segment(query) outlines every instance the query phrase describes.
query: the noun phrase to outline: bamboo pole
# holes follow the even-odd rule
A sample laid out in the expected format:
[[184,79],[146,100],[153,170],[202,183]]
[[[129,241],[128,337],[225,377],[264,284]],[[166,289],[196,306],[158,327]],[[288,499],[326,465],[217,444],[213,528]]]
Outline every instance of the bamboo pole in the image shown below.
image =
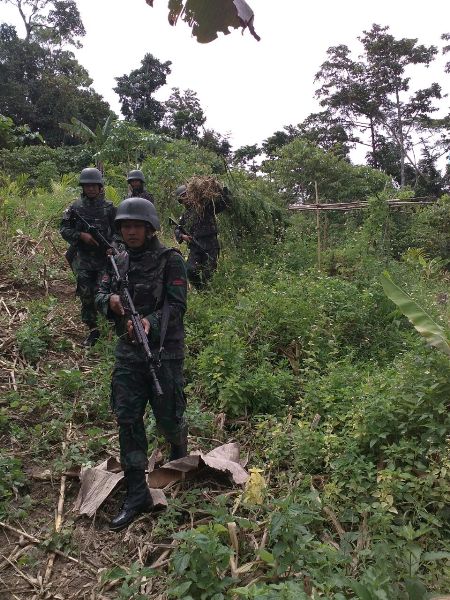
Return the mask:
[[314,182],[315,187],[316,203],[316,219],[317,241],[317,251],[318,269],[321,270],[321,240],[320,223],[319,200],[318,188],[317,181]]
[[[325,211],[329,210],[333,211],[344,210],[351,210],[364,209],[368,207],[368,201],[359,201],[319,203],[316,194],[316,202],[313,204],[306,204],[298,203],[290,205],[288,209],[292,211]],[[392,199],[385,201],[389,207],[418,206],[423,205],[431,205],[436,203],[436,199],[430,198],[417,198],[408,200]]]

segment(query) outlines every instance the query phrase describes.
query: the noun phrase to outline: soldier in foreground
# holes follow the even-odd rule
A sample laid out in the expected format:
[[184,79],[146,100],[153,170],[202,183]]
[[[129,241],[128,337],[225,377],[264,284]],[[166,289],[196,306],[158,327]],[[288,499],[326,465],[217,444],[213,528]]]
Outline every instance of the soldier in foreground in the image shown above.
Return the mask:
[[143,198],[153,203],[155,203],[153,195],[145,189],[145,176],[141,170],[133,170],[128,173],[127,180],[129,187],[129,192],[128,197],[138,197]]
[[81,320],[89,328],[89,334],[82,344],[87,347],[94,346],[100,335],[97,320],[97,311],[95,307],[95,295],[101,275],[106,266],[107,258],[107,249],[93,234],[89,232],[86,223],[96,228],[110,243],[113,237],[116,209],[112,203],[104,200],[103,187],[103,178],[101,172],[94,168],[87,168],[82,170],[79,181],[82,191],[80,196],[64,213],[60,227],[60,232],[63,238],[70,244],[66,257],[76,276],[77,282],[76,292],[81,302]]
[[216,215],[230,206],[231,199],[227,188],[219,188],[216,182],[206,181],[216,189],[211,197],[205,196],[201,189],[191,191],[192,187],[188,184],[179,186],[176,191],[177,200],[186,208],[179,221],[179,225],[175,229],[176,240],[180,243],[185,242],[189,250],[189,255],[187,261],[187,270],[189,282],[198,289],[204,288],[216,269],[220,250],[218,238],[218,229]]
[[[127,486],[126,499],[118,515],[111,521],[110,528],[117,531],[127,526],[140,514],[152,510],[152,501],[147,485],[145,471],[148,465],[148,447],[144,419],[146,407],[150,403],[159,430],[171,445],[170,461],[187,455],[187,426],[184,415],[186,403],[183,388],[184,330],[183,318],[186,309],[187,281],[184,260],[176,249],[168,249],[161,244],[156,234],[160,227],[159,219],[153,204],[141,198],[127,198],[118,206],[115,222],[127,249],[114,257],[120,278],[128,282],[128,289],[137,313],[143,316],[141,321],[148,338],[148,343],[152,356],[160,359],[149,365],[142,348],[137,344],[132,322],[124,307],[126,297],[122,294],[112,267],[105,272],[96,299],[97,308],[106,316],[115,320],[118,338],[115,354],[116,360],[112,378],[111,402],[119,427],[120,456]],[[151,372],[152,367],[156,374],[159,391]]]

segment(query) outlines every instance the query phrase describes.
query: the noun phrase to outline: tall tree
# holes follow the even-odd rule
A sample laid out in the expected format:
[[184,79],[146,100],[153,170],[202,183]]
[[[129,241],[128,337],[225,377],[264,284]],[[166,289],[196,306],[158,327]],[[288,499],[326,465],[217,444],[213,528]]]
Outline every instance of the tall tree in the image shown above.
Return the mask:
[[12,118],[17,125],[28,124],[33,131],[38,131],[49,145],[58,145],[64,140],[64,133],[59,126],[59,121],[67,121],[74,116],[93,128],[98,121],[106,119],[110,111],[109,106],[91,87],[92,82],[87,72],[77,61],[72,52],[56,47],[45,46],[32,39],[28,40],[19,38],[14,27],[2,23],[0,27],[0,113]]
[[277,156],[277,160],[268,160],[263,163],[261,170],[269,174],[288,202],[301,200],[308,201],[315,199],[315,183],[317,182],[320,196],[324,201],[332,202],[364,199],[368,196],[382,191],[389,182],[389,177],[379,171],[366,166],[356,166],[330,152],[324,150],[302,138],[297,138],[280,149]]
[[227,137],[211,129],[204,129],[203,134],[199,140],[199,146],[206,148],[225,158],[229,157],[231,150],[231,145]]
[[175,138],[179,139],[183,138],[196,142],[199,138],[199,131],[205,122],[206,118],[202,109],[196,93],[192,90],[188,89],[183,92],[178,88],[172,88],[172,93],[169,98],[165,103],[164,129]]
[[441,98],[441,87],[435,83],[410,95],[410,78],[406,72],[411,65],[429,65],[437,53],[437,47],[420,45],[417,39],[403,38],[397,40],[388,32],[389,28],[373,24],[371,31],[363,31],[364,35],[359,38],[363,47],[363,53],[357,61],[352,59],[348,47],[343,45],[330,48],[328,52],[328,59],[321,67],[315,78],[323,84],[317,91],[322,105],[339,115],[350,130],[369,131],[373,165],[379,166],[377,160],[377,145],[381,135],[387,138],[397,147],[400,177],[399,183],[404,187],[406,180],[405,165],[407,161],[414,169],[419,171],[413,152],[414,145],[421,142],[421,129],[425,126],[427,117],[436,110],[433,101]]
[[364,133],[369,132],[370,144],[374,166],[377,167],[376,161],[377,139],[377,122],[379,110],[374,92],[367,84],[367,65],[362,61],[353,61],[350,50],[345,44],[328,48],[328,58],[321,66],[315,77],[316,81],[322,82],[322,86],[316,91],[316,96],[321,99],[321,105],[326,107],[328,113],[339,119],[348,132],[358,131]]
[[406,158],[416,168],[415,163],[408,154],[413,147],[411,132],[415,130],[415,125],[436,110],[432,103],[433,99],[441,99],[441,87],[436,83],[431,84],[428,88],[418,90],[412,96],[404,97],[410,88],[410,78],[406,73],[407,67],[418,64],[428,66],[434,59],[437,53],[437,48],[433,46],[418,45],[418,39],[404,38],[397,40],[387,32],[389,28],[373,25],[370,31],[364,32],[364,36],[360,38],[364,48],[367,61],[370,86],[374,89],[380,105],[379,119],[383,127],[398,146],[400,155],[400,185],[405,186],[405,168]]
[[28,42],[35,41],[52,45],[60,45],[67,44],[80,47],[81,43],[78,38],[85,36],[85,30],[75,0],[0,0],[2,2],[16,6],[24,25],[26,33],[25,40]]
[[246,145],[239,148],[234,152],[233,163],[237,166],[243,169],[246,169],[252,173],[256,173],[259,167],[256,161],[256,158],[261,155],[262,151],[257,144],[252,145]]
[[[298,131],[295,127],[290,125],[291,126],[285,126],[283,131],[279,130],[275,132],[265,140],[263,141],[262,146],[262,151],[270,158],[274,158],[277,154],[279,149],[285,145],[289,143],[298,136]],[[244,149],[247,148],[252,148],[252,146],[245,146]],[[259,154],[262,152],[260,150]]]
[[152,130],[158,130],[165,111],[163,104],[153,97],[154,93],[160,88],[166,84],[167,75],[171,73],[171,61],[161,62],[151,54],[146,54],[141,62],[141,67],[132,71],[129,75],[124,75],[116,78],[117,84],[114,90],[119,96],[121,104],[121,111],[126,120],[135,122],[142,127]]
[[[442,34],[441,39],[444,41],[450,41],[450,33],[446,33]],[[442,49],[442,54],[446,54],[450,52],[450,44],[445,46]],[[450,73],[450,61],[446,63],[445,67],[445,71],[446,73]]]
[[348,157],[351,148],[356,140],[348,132],[342,119],[335,115],[329,110],[310,114],[304,121],[298,124],[297,129],[297,135],[315,144],[324,150],[333,152],[336,155],[343,158]]

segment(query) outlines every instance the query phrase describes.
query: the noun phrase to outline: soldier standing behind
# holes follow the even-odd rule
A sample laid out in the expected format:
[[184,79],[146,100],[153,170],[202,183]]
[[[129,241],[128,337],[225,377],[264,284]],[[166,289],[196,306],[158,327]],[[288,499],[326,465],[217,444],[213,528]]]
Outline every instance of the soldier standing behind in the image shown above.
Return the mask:
[[82,170],[79,181],[82,191],[80,198],[74,201],[64,213],[60,227],[60,233],[65,240],[70,243],[69,249],[66,255],[70,265],[76,276],[77,282],[76,293],[81,301],[81,320],[89,328],[89,334],[82,344],[87,347],[94,346],[100,335],[97,325],[97,312],[94,301],[101,275],[106,266],[107,257],[105,248],[88,232],[85,224],[78,218],[77,214],[91,225],[96,227],[109,242],[113,240],[114,224],[116,209],[112,203],[104,200],[103,187],[103,178],[101,172],[95,168],[87,168]]
[[128,173],[127,180],[129,187],[129,192],[128,197],[139,197],[148,200],[154,204],[155,203],[153,195],[145,189],[145,176],[141,170],[133,170]]
[[127,249],[115,258],[121,278],[127,278],[129,290],[138,314],[143,315],[142,322],[153,356],[160,356],[160,365],[155,368],[163,396],[157,395],[144,354],[139,346],[134,342],[132,322],[124,312],[116,280],[111,268],[105,272],[96,299],[97,308],[109,318],[115,318],[118,339],[115,354],[116,360],[112,378],[111,403],[119,428],[120,458],[127,486],[126,499],[118,515],[111,521],[110,528],[117,531],[127,526],[139,513],[151,511],[152,503],[144,472],[148,465],[148,445],[144,420],[147,403],[151,405],[158,429],[171,445],[170,459],[174,460],[187,455],[187,427],[184,415],[186,403],[183,387],[184,331],[183,317],[186,309],[187,281],[185,263],[178,250],[164,247],[155,234],[160,228],[159,218],[152,203],[140,198],[127,198],[118,206],[115,222]]
[[199,202],[192,202],[189,196],[189,184],[179,186],[176,191],[177,200],[186,208],[179,221],[179,225],[175,230],[175,236],[178,243],[186,242],[189,250],[189,255],[187,261],[187,272],[189,281],[198,289],[202,289],[210,279],[216,269],[220,250],[216,215],[230,206],[231,200],[227,187],[220,189],[215,196],[209,199],[201,197]]

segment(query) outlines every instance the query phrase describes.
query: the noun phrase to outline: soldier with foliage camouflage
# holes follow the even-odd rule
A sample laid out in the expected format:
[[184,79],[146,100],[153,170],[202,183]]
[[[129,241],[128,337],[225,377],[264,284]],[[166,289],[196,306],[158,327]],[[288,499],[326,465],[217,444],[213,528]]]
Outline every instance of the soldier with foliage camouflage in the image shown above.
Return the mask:
[[95,295],[101,275],[106,266],[107,256],[107,249],[90,233],[82,219],[98,229],[109,242],[113,241],[114,223],[116,209],[112,203],[104,199],[103,186],[103,178],[101,172],[95,168],[87,168],[82,170],[79,181],[82,191],[80,198],[74,201],[64,213],[60,227],[60,232],[62,236],[70,245],[66,256],[77,278],[76,293],[81,301],[81,320],[89,329],[89,333],[83,344],[87,347],[93,346],[98,341],[100,334],[97,321],[97,311],[95,307]]
[[217,267],[220,248],[218,238],[218,231],[216,215],[229,207],[231,200],[228,189],[224,187],[220,195],[203,203],[201,207],[189,203],[187,193],[189,188],[185,185],[180,185],[176,191],[177,201],[185,206],[185,211],[179,221],[179,225],[175,230],[175,236],[178,243],[186,242],[189,250],[189,255],[187,261],[187,270],[189,282],[193,284],[197,289],[202,289],[210,279]]
[[115,223],[127,248],[115,258],[122,279],[126,280],[137,312],[143,316],[142,321],[153,356],[160,357],[160,366],[156,365],[156,373],[162,389],[162,396],[158,396],[143,351],[134,340],[132,323],[123,307],[116,279],[111,268],[105,272],[96,298],[96,305],[103,314],[115,320],[117,333],[119,337],[115,353],[116,359],[112,380],[111,403],[118,422],[121,459],[127,485],[127,496],[119,513],[110,524],[111,530],[119,530],[130,524],[139,513],[151,511],[152,503],[145,476],[148,447],[144,418],[146,407],[150,403],[158,428],[171,446],[170,460],[174,460],[187,455],[187,427],[184,415],[186,403],[183,387],[184,331],[183,317],[186,309],[187,283],[185,263],[179,251],[162,245],[156,234],[160,227],[159,219],[153,204],[141,198],[127,198],[118,206]]
[[145,176],[141,170],[133,170],[128,173],[127,180],[129,187],[129,192],[128,197],[138,197],[143,198],[155,204],[154,198],[152,194],[145,189]]

